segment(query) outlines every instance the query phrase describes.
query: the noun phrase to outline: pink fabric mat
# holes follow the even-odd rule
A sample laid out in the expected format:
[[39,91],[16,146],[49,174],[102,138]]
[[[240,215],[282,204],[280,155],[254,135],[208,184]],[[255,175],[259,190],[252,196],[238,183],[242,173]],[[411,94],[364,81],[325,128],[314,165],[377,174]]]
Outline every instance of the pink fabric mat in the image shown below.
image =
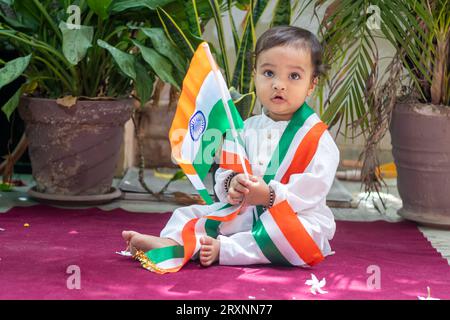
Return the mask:
[[[0,215],[0,238],[0,299],[245,299],[411,299],[426,295],[428,285],[434,298],[450,299],[450,266],[424,237],[413,223],[361,222],[337,222],[337,230],[331,245],[336,254],[315,267],[310,269],[264,265],[231,267],[215,265],[206,269],[193,261],[176,274],[158,275],[142,269],[137,261],[114,253],[126,249],[120,233],[125,229],[157,235],[171,214],[154,214],[132,213],[119,209],[107,212],[99,209],[62,209],[44,206],[35,206],[24,208],[15,208],[6,213]],[[305,283],[313,272],[319,280],[325,278],[327,284],[322,288],[329,293],[313,295]],[[80,289],[67,289],[67,282],[73,283],[73,270],[70,266],[80,267]],[[376,270],[380,271],[380,289],[366,284],[375,284],[372,280]]]

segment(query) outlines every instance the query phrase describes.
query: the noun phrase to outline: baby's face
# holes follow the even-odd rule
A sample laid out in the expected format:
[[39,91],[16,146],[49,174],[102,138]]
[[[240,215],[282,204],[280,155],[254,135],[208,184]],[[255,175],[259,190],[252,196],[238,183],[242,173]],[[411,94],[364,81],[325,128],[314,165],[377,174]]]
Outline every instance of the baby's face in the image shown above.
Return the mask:
[[303,104],[305,100],[313,91],[315,86],[315,82],[312,77],[313,72],[313,68],[310,54],[308,50],[295,48],[290,46],[278,46],[264,51],[259,54],[255,72],[255,80],[256,94],[261,103],[268,111],[268,115],[275,121],[286,120],[290,120],[295,111]]

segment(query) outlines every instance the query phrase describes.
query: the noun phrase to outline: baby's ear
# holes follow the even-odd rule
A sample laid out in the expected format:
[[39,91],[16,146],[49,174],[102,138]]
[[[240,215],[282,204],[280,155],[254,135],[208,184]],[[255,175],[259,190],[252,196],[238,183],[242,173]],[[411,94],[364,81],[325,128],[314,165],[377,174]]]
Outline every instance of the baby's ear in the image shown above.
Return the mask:
[[310,87],[308,91],[308,96],[312,94],[315,88],[315,87],[318,83],[318,77],[314,77],[311,82]]

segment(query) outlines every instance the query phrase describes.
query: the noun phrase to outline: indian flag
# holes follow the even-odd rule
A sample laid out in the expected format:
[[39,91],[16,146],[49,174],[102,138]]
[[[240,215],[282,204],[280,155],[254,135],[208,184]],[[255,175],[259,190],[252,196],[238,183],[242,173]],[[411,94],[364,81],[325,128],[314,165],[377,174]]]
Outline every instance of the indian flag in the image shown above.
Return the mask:
[[203,42],[197,49],[192,59],[187,73],[183,81],[182,90],[178,103],[177,108],[169,134],[172,151],[172,156],[208,205],[213,202],[203,182],[210,169],[224,133],[231,128],[238,130],[243,128],[243,122],[231,98],[225,81],[211,55],[207,43]]

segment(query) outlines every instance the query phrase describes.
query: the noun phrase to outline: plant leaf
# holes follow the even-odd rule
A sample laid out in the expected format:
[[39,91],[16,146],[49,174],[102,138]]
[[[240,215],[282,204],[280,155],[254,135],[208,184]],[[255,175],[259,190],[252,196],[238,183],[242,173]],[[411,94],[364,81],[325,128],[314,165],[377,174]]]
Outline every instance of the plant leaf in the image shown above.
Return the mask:
[[291,14],[291,7],[290,0],[278,0],[272,20],[271,25],[271,27],[284,25],[288,25],[290,24]]
[[136,78],[134,83],[136,90],[136,94],[141,103],[142,108],[150,99],[152,94],[154,81],[147,71],[145,67],[137,61],[135,62]]
[[12,114],[17,107],[19,103],[19,102],[22,92],[23,84],[10,99],[3,105],[2,110],[6,116],[8,120],[9,121]]
[[238,92],[236,90],[233,86],[229,89],[230,95],[232,98],[233,102],[238,110],[243,120],[244,120],[251,116],[254,106],[256,100],[256,96],[254,92],[250,92],[242,95]]
[[210,0],[209,2],[214,19],[216,27],[217,37],[219,41],[219,45],[221,50],[220,60],[221,64],[224,69],[226,83],[229,85],[231,80],[230,68],[229,67],[224,34],[224,30],[218,0]]
[[90,26],[79,26],[76,28],[69,28],[65,22],[61,22],[59,25],[63,38],[63,51],[64,55],[69,62],[73,65],[77,65],[85,56],[88,50],[92,45],[92,41],[94,32],[94,28]]
[[106,42],[102,40],[98,39],[97,44],[101,47],[109,51],[112,56],[122,72],[123,72],[132,79],[136,80],[135,59],[133,55],[126,53],[110,45]]
[[146,47],[137,41],[133,40],[133,43],[140,49],[143,59],[148,63],[155,73],[161,80],[174,86],[179,90],[181,90],[179,86],[172,76],[172,65],[166,58],[159,54],[156,50]]
[[56,100],[56,103],[61,106],[68,108],[70,108],[76,104],[77,102],[77,97],[76,97],[69,95],[70,96],[65,96]]
[[108,10],[112,1],[113,0],[87,0],[87,3],[90,8],[103,20],[104,20],[109,17],[108,16]]
[[184,174],[183,170],[178,170],[173,176],[170,180],[170,182],[173,182],[184,178],[185,176],[186,178],[185,172]]
[[176,0],[115,0],[111,6],[111,12],[117,13],[120,12],[127,11],[128,9],[132,9],[147,8],[152,10],[156,10],[157,7],[161,7],[175,1]]
[[174,65],[180,72],[185,73],[187,68],[186,63],[181,55],[178,51],[178,48],[172,44],[165,34],[163,29],[159,28],[141,28],[140,30],[147,36],[149,37],[155,50],[170,60]]
[[0,90],[4,86],[10,83],[19,77],[25,70],[27,68],[31,58],[31,54],[24,57],[20,57],[10,61],[6,63],[4,67],[0,69]]
[[161,22],[164,28],[166,35],[172,42],[176,46],[181,49],[181,50],[187,59],[191,60],[195,51],[194,46],[183,31],[174,20],[166,11],[161,8],[157,8],[157,12]]

